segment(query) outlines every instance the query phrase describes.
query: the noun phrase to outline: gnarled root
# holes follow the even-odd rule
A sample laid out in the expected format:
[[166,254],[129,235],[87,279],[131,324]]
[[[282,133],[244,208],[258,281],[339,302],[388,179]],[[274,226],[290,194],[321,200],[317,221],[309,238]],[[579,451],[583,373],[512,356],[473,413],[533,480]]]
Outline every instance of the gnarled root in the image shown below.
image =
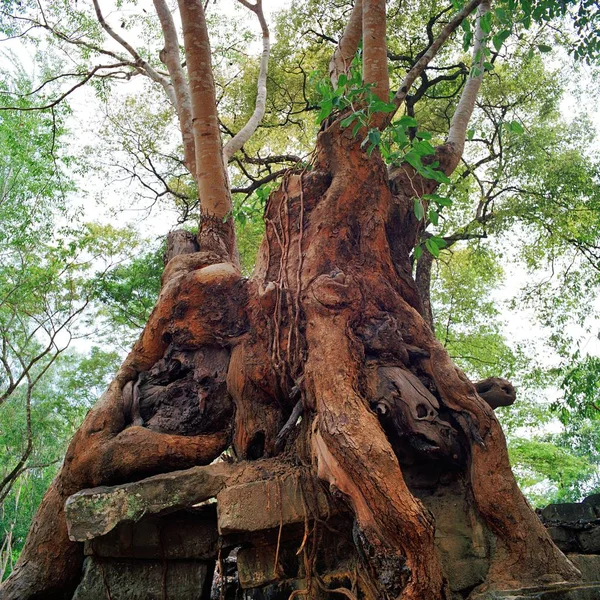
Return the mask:
[[244,283],[235,267],[226,262],[190,271],[171,269],[156,306],[142,335],[109,388],[86,418],[70,444],[61,470],[45,496],[32,524],[29,535],[14,572],[2,586],[0,595],[5,600],[51,599],[68,598],[76,585],[83,559],[82,546],[68,539],[63,505],[69,496],[84,488],[135,480],[161,472],[207,464],[216,458],[230,443],[231,427],[228,420],[206,435],[180,435],[158,432],[132,423],[130,412],[134,393],[139,393],[139,386],[129,383],[136,381],[140,372],[148,370],[163,357],[167,349],[174,344],[193,349],[230,347],[244,329]]

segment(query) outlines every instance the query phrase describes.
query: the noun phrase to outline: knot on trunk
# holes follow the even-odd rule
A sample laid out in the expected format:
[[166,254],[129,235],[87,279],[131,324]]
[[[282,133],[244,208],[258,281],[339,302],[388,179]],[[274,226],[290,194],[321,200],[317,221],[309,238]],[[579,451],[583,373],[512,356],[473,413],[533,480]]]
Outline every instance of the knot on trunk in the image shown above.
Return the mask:
[[499,407],[512,405],[516,399],[516,392],[514,387],[511,382],[505,379],[496,377],[492,377],[473,383],[479,396],[494,409]]

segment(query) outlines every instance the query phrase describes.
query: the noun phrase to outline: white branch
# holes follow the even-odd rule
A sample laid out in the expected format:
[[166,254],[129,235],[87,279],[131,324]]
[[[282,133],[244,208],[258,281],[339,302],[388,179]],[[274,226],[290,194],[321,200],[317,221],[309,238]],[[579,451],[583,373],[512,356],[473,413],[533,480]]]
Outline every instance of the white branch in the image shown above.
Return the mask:
[[339,75],[344,74],[348,74],[351,63],[355,55],[362,37],[362,0],[356,0],[352,12],[342,36],[329,63],[329,74],[334,89],[337,87]]
[[179,52],[179,45],[176,27],[170,11],[165,0],[154,0],[154,4],[161,26],[165,43],[164,49],[159,56],[166,66],[170,76],[174,92],[175,106],[179,121],[183,144],[185,166],[196,180],[195,155],[195,147],[193,130],[191,97],[189,88],[181,62]]
[[477,97],[482,83],[484,72],[485,52],[487,37],[481,26],[481,19],[490,9],[490,0],[483,0],[479,8],[473,51],[473,62],[471,74],[464,87],[452,119],[446,143],[451,146],[454,157],[452,171],[456,167],[463,153],[467,128],[474,109]]
[[250,10],[255,13],[261,26],[262,33],[263,49],[260,62],[259,74],[257,82],[257,94],[254,112],[241,130],[231,139],[226,143],[223,149],[223,156],[225,164],[229,162],[234,154],[248,141],[255,132],[263,118],[266,110],[267,82],[268,67],[270,52],[270,36],[268,27],[262,9],[262,0],[256,0],[255,6],[244,0],[237,0]]
[[101,11],[98,0],[93,0],[94,7],[98,21],[104,30],[128,52],[134,58],[137,68],[151,79],[162,86],[170,101],[174,105],[176,105],[176,99],[172,84],[168,79],[159,73],[123,38],[116,32],[110,26],[106,21]]

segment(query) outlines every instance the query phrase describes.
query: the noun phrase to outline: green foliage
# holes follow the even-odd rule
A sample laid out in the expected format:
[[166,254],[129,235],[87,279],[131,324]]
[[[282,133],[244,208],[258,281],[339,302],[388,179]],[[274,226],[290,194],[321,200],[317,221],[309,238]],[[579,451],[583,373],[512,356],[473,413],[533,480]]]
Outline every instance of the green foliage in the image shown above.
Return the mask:
[[[27,463],[0,507],[0,537],[12,533],[12,552],[13,560],[9,562],[7,571],[2,575],[6,577],[23,544],[33,516],[46,490],[59,467],[67,445],[86,413],[106,387],[118,368],[121,358],[114,352],[105,352],[94,346],[87,355],[72,352],[62,355],[36,386],[31,402],[33,427],[34,449]],[[3,451],[0,455],[0,473],[6,474],[20,458],[27,436],[25,405],[23,398],[15,397],[0,410],[0,436],[3,441]]]
[[551,441],[545,441],[538,439],[529,439],[517,438],[511,440],[509,444],[509,452],[512,466],[523,490],[535,505],[543,506],[551,502],[559,502],[580,501],[584,495],[593,491],[600,482],[599,477],[600,472],[597,464],[593,464],[584,457],[578,456],[565,447],[561,447]]
[[480,246],[473,246],[463,249],[453,249],[449,252],[444,252],[443,258],[437,263],[437,271],[432,290],[436,334],[453,358],[474,380],[494,376],[513,377],[518,370],[524,367],[524,360],[519,349],[511,349],[504,338],[499,312],[493,297],[494,292],[502,285],[503,272],[495,253]]
[[586,420],[600,420],[600,357],[588,355],[581,357],[576,352],[568,366],[557,370],[560,378],[560,385],[562,392],[561,398],[552,405],[552,409],[558,414],[563,424],[569,426],[577,425]]
[[[159,245],[116,264],[105,272],[96,274],[91,283],[93,300],[99,305],[98,311],[94,318],[100,317],[104,320],[111,339],[121,347],[127,348],[143,328],[154,306],[160,290],[160,279],[163,268],[164,245]],[[135,240],[134,247],[138,244]]]

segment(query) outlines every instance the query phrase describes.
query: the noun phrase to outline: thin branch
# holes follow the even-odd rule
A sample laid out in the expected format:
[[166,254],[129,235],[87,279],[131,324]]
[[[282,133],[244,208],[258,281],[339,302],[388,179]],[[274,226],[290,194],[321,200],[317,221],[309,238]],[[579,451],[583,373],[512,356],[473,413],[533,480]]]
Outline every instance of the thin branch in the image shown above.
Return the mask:
[[195,160],[195,148],[192,119],[192,108],[190,91],[180,59],[179,44],[176,27],[170,11],[165,0],[154,0],[154,6],[160,22],[165,44],[159,56],[161,60],[166,66],[170,76],[175,98],[174,103],[179,121],[183,144],[184,156],[184,164],[194,179],[196,179]]
[[99,70],[116,68],[129,65],[129,63],[125,62],[123,63],[117,63],[109,65],[98,65],[86,74],[83,79],[69,89],[52,102],[42,106],[31,107],[5,106],[0,106],[0,111],[14,110],[15,111],[36,111],[47,110],[57,106],[62,101],[76,90],[86,84]]
[[223,149],[223,157],[226,165],[231,159],[231,158],[251,137],[258,127],[264,116],[266,109],[267,85],[266,87],[270,49],[270,36],[269,31],[262,8],[262,0],[257,0],[255,5],[250,4],[245,0],[237,0],[257,15],[260,24],[262,32],[263,49],[260,61],[259,73],[257,81],[257,93],[254,112],[242,129],[231,139],[226,143]]
[[276,171],[261,179],[255,180],[248,186],[244,188],[232,188],[231,193],[243,193],[249,195],[254,191],[263,185],[272,181],[284,175],[289,169],[282,169],[277,171]]
[[172,84],[167,78],[159,74],[128,42],[112,29],[105,19],[101,11],[98,0],[93,0],[93,3],[97,18],[102,28],[130,54],[134,59],[137,67],[142,69],[147,76],[162,86],[170,101],[174,105],[176,105],[176,99]]
[[[399,89],[394,97],[393,102],[396,106],[396,110],[401,106],[415,81],[433,59],[450,36],[471,13],[476,8],[481,4],[483,0],[470,0],[442,29],[438,36],[409,71]],[[389,113],[384,126],[387,126],[393,117],[394,113]]]

